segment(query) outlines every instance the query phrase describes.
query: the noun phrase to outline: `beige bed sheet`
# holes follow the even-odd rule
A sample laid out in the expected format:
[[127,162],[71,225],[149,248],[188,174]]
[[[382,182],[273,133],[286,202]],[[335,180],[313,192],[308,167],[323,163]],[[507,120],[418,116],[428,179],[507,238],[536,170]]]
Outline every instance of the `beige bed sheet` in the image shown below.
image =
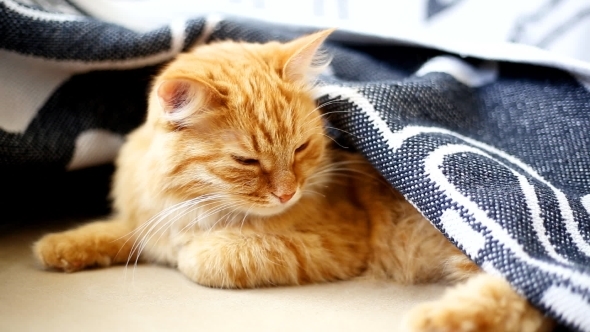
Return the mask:
[[250,331],[398,331],[404,314],[414,305],[440,296],[444,287],[438,285],[418,286],[402,286],[390,282],[370,280],[359,280],[304,286],[241,290],[229,290],[211,289],[192,283],[175,269],[151,265],[141,265],[136,268],[120,266],[85,271],[69,274],[42,270],[31,257],[30,244],[45,231],[64,229],[70,222],[9,230],[0,235],[0,331]]

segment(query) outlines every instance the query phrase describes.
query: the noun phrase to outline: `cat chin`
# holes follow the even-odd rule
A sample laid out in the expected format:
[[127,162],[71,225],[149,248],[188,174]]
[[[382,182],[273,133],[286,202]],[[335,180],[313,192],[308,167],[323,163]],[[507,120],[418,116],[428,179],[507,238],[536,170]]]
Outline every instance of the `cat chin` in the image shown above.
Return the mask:
[[252,207],[248,210],[248,215],[255,215],[261,217],[268,217],[280,214],[286,211],[295,204],[296,204],[300,197],[294,197],[292,200],[285,204],[279,204],[270,206]]
[[281,204],[283,205],[279,205],[267,207],[255,207],[251,208],[248,212],[249,215],[254,215],[262,217],[268,217],[280,214],[284,212],[290,208],[293,204]]

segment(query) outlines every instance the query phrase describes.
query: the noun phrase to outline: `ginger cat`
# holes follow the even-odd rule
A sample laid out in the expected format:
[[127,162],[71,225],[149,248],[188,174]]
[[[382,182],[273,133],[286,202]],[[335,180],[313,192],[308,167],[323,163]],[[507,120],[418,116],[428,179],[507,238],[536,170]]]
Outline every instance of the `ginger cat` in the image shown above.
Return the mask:
[[112,192],[115,213],[110,220],[94,222],[65,232],[46,235],[34,244],[34,254],[44,266],[71,272],[88,267],[130,262],[140,259],[175,266],[190,279],[205,286],[224,288],[243,288],[314,283],[348,279],[362,275],[388,278],[401,283],[424,283],[441,281],[458,284],[441,299],[415,308],[408,317],[406,329],[414,331],[549,331],[553,324],[501,279],[484,273],[456,248],[379,175],[361,156],[333,148],[324,128],[322,115],[310,93],[313,80],[329,59],[317,50],[333,30],[325,30],[285,43],[273,42],[258,44],[228,41],[199,46],[170,63],[155,80],[149,99],[148,115],[144,124],[130,134],[118,157]]

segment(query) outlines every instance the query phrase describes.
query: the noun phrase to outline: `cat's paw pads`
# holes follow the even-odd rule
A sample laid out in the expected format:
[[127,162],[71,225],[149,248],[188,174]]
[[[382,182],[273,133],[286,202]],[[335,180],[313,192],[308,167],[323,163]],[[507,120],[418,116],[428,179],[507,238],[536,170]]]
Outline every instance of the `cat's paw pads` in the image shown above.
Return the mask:
[[83,269],[88,266],[99,265],[105,266],[110,264],[110,257],[102,255],[93,248],[92,244],[75,238],[65,233],[59,233],[57,234],[49,234],[43,237],[33,245],[33,251],[37,260],[46,267],[65,271],[66,272],[74,272]]
[[498,331],[497,328],[485,313],[480,312],[471,308],[461,308],[461,306],[447,306],[438,302],[422,304],[411,311],[406,320],[406,330],[413,332],[475,332]]

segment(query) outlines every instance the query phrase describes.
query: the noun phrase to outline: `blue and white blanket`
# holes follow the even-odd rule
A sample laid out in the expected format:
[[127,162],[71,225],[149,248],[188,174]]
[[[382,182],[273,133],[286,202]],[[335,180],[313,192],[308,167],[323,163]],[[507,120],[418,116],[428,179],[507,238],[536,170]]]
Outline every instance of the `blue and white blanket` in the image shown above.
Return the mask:
[[[345,140],[363,153],[378,170],[448,238],[488,272],[502,275],[536,306],[572,330],[590,331],[590,66],[585,62],[530,48],[518,54],[523,45],[504,45],[489,52],[467,48],[430,46],[419,40],[412,46],[366,39],[364,44],[352,43],[350,35],[337,33],[326,45],[334,57],[317,95],[318,101],[340,100],[325,107],[335,126],[351,134]],[[196,43],[229,38],[249,41],[288,40],[310,29],[237,19],[208,19],[204,16],[175,21],[162,27],[141,32],[99,19],[62,0],[44,7],[30,1],[0,0],[0,164],[4,181],[17,182],[38,171],[55,175],[112,161],[125,135],[142,121],[145,113],[147,88],[159,65]],[[429,16],[446,9],[429,0]]]

